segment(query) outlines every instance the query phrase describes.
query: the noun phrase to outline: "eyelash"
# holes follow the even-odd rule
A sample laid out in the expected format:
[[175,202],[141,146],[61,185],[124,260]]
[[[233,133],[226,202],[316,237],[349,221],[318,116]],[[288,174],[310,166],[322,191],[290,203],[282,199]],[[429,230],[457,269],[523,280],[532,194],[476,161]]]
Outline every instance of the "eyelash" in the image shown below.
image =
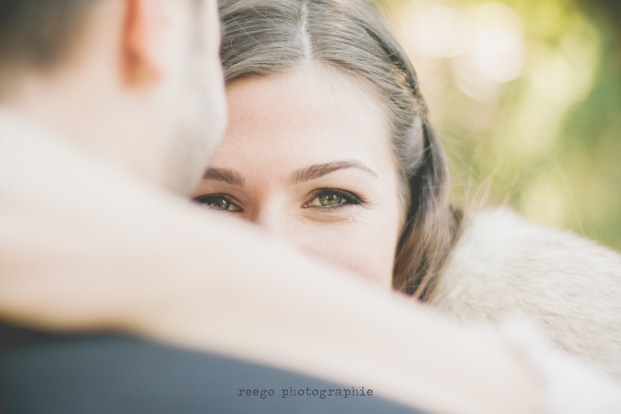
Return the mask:
[[[333,210],[343,208],[348,206],[357,205],[363,204],[363,201],[357,196],[349,191],[337,189],[327,188],[323,188],[314,191],[311,195],[311,200],[304,204],[302,208],[313,208],[325,210]],[[312,202],[320,197],[327,195],[335,195],[345,200],[345,202],[336,204],[331,206],[311,205]]]
[[[304,208],[310,208],[324,210],[334,210],[343,208],[348,206],[364,204],[364,202],[357,196],[349,191],[329,188],[322,188],[316,190],[311,193],[311,199],[302,206]],[[222,211],[229,211],[235,213],[242,213],[244,210],[234,198],[225,194],[206,194],[192,199],[192,201],[211,209]],[[318,205],[312,205],[311,203],[320,197],[328,195],[334,195],[346,201],[330,206]],[[226,210],[209,206],[209,204],[215,204],[218,200],[227,202],[238,210]]]
[[[193,202],[197,203],[206,207],[207,208],[220,211],[229,211],[235,213],[242,213],[244,210],[234,198],[225,194],[204,194],[206,195],[199,196],[192,199]],[[214,207],[209,206],[210,203],[214,203],[218,199],[226,201],[236,208],[239,211],[231,210],[225,210]]]

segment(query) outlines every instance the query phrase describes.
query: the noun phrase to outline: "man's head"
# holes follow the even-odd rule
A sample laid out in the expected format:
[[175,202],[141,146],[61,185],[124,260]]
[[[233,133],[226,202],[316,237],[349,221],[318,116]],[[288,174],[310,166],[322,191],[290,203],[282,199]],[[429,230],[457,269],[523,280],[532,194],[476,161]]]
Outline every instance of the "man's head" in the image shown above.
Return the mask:
[[215,0],[0,0],[0,106],[16,111],[69,139],[82,148],[132,170],[145,178],[179,192],[188,193],[193,189],[213,149],[221,137],[225,121],[224,97],[219,58],[219,25]]

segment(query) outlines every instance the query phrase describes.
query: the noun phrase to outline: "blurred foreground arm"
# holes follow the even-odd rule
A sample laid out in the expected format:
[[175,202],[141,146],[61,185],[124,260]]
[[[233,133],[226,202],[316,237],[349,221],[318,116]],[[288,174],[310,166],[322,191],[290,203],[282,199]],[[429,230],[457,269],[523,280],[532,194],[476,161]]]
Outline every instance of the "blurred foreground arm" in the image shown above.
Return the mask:
[[0,317],[10,322],[56,330],[116,329],[204,351],[261,362],[343,383],[369,384],[380,395],[434,412],[455,413],[539,413],[541,383],[522,358],[497,337],[455,324],[397,294],[381,293],[363,281],[305,257],[248,226],[216,216],[146,186],[71,149],[51,141],[30,141],[10,142],[0,137],[0,255]]

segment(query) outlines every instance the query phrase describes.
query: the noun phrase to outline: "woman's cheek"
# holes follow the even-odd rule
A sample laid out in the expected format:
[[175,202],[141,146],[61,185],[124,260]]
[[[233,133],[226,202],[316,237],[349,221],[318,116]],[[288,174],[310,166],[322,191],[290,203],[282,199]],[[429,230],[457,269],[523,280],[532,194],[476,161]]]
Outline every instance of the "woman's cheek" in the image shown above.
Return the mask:
[[355,273],[368,280],[378,283],[389,290],[392,283],[392,273],[394,262],[394,256],[396,244],[396,236],[388,229],[359,222],[336,226],[326,226],[322,229],[312,229],[312,235],[308,234],[298,246],[301,250],[343,267]]

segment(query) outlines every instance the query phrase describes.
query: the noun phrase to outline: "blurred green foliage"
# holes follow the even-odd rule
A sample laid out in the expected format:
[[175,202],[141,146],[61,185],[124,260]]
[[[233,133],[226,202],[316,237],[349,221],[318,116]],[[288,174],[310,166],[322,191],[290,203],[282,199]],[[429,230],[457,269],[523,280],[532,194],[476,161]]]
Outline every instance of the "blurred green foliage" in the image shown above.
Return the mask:
[[[573,231],[621,251],[621,3],[617,0],[499,0],[495,2],[476,0],[380,0],[395,28],[395,32],[417,68],[423,92],[429,104],[432,120],[445,145],[451,161],[454,201],[459,204],[467,204],[474,200],[488,204],[507,203],[533,221]],[[437,16],[447,16],[448,23],[438,24]],[[446,48],[439,57],[430,47]],[[514,48],[509,54],[502,47],[503,43]],[[469,47],[461,44],[470,35]],[[507,35],[503,34],[502,24],[507,24]],[[484,74],[476,74],[473,67]]]

